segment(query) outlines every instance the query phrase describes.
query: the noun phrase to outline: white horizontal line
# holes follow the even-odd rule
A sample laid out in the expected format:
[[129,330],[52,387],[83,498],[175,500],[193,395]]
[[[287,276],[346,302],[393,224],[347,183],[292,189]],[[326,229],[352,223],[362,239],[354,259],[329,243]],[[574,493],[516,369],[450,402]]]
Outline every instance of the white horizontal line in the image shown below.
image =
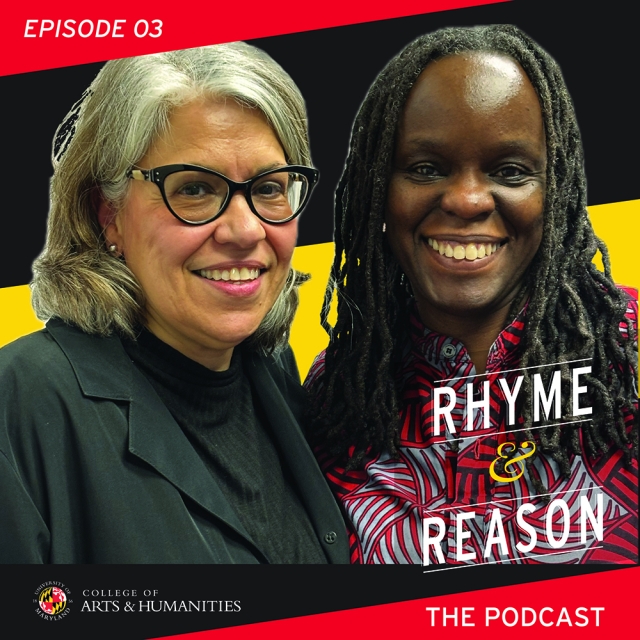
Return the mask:
[[[516,558],[512,558],[490,562],[479,563],[464,565],[460,565],[445,567],[441,569],[429,570],[424,570],[423,573],[430,573],[456,569],[473,567],[499,564],[507,562],[511,562],[516,559],[529,559],[569,553],[575,553],[576,549],[568,551],[562,551],[543,554],[539,554],[531,556],[520,556]],[[603,545],[595,547],[585,547],[585,550],[591,550],[603,548]]]
[[[483,506],[489,504],[494,504],[507,502],[524,500],[525,497],[517,497],[515,498],[510,498],[466,505],[444,507],[437,509],[429,509],[423,508],[423,513],[435,513],[439,512],[478,506]],[[538,494],[526,497],[528,499],[538,498],[548,496],[554,496],[583,491],[588,491],[594,489],[599,489],[603,488],[603,485],[592,485],[592,486],[575,489],[544,494]]]
[[508,370],[493,372],[488,372],[466,376],[455,377],[448,379],[444,379],[433,381],[436,383],[440,383],[457,380],[461,380],[493,375],[497,376],[502,374],[539,368],[563,365],[580,362],[591,361],[593,358],[583,358],[583,359],[538,365]]
[[[514,430],[509,430],[504,432],[498,431],[493,431],[490,433],[477,435],[463,436],[459,438],[450,438],[437,442],[432,443],[434,444],[443,444],[447,442],[462,441],[462,440],[493,436],[503,433],[504,434],[515,433],[530,430],[545,429],[543,428],[554,427],[577,424],[583,422],[591,422],[591,418],[575,420],[561,423],[549,424]],[[439,437],[438,435],[433,437]]]

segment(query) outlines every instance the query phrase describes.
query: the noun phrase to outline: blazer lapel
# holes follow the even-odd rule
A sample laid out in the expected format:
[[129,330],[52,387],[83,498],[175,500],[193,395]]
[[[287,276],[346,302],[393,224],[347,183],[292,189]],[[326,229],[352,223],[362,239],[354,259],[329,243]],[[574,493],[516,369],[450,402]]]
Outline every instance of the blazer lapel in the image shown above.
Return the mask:
[[186,496],[243,537],[253,552],[263,563],[267,560],[251,539],[203,462],[149,382],[133,365],[117,337],[103,338],[88,335],[59,321],[50,321],[46,327],[68,357],[73,367],[84,394],[89,396],[129,402],[129,452],[148,464]]
[[184,494],[218,519],[222,521],[244,538],[254,553],[262,562],[268,562],[261,551],[257,548],[207,468],[164,404],[146,379],[136,371],[132,388],[133,399],[130,405],[129,422],[129,451],[136,456],[150,465]]
[[[297,489],[328,559],[333,563],[349,563],[349,552],[345,524],[338,506],[295,418],[288,404],[273,377],[271,367],[266,364],[266,359],[256,354],[247,354],[247,372],[255,388],[273,432],[278,447],[296,483]],[[291,388],[292,394],[298,393],[298,397],[289,400],[302,406],[305,402],[304,390],[298,386]],[[285,383],[285,373],[279,370],[273,375],[281,375]]]

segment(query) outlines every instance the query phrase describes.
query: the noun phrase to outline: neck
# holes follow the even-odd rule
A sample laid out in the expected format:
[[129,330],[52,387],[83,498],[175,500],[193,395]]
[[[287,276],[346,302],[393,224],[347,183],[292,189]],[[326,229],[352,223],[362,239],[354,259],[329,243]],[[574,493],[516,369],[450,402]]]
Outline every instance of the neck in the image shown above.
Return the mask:
[[418,312],[423,323],[431,330],[460,340],[464,345],[475,367],[477,374],[485,373],[487,358],[491,347],[500,333],[507,324],[510,304],[504,306],[489,313],[483,314],[466,312],[460,315],[442,310],[418,302]]
[[184,355],[194,361],[213,371],[225,371],[229,369],[230,364],[233,351],[233,346],[221,345],[207,345],[204,340],[200,342],[188,339],[183,335],[177,334],[150,316],[147,322],[146,328],[158,338]]

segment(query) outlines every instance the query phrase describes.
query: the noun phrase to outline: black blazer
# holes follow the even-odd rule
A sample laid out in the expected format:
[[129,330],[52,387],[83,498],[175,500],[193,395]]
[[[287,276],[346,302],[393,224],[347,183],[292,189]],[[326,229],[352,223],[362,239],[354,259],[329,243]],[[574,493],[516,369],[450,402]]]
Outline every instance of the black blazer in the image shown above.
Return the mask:
[[[144,376],[133,365],[117,337],[102,338],[86,334],[55,319],[45,329],[21,339],[0,350],[0,563],[260,563],[268,561],[250,538],[197,453]],[[283,371],[274,359],[252,354],[247,357],[247,371],[263,405],[284,462],[288,467],[329,563],[348,563],[348,544],[343,518],[295,419],[304,409],[304,396],[297,381]],[[279,363],[287,365],[286,353]]]

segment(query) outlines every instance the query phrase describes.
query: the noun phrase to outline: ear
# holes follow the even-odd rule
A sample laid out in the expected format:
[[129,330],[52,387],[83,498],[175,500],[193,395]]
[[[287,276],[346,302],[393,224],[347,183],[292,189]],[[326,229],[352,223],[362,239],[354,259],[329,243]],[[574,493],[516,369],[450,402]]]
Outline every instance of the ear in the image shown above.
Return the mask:
[[105,241],[108,246],[115,245],[117,253],[121,255],[124,253],[124,247],[123,236],[121,228],[121,217],[118,211],[100,195],[97,195],[98,200],[97,207],[97,213],[98,221],[103,230]]

